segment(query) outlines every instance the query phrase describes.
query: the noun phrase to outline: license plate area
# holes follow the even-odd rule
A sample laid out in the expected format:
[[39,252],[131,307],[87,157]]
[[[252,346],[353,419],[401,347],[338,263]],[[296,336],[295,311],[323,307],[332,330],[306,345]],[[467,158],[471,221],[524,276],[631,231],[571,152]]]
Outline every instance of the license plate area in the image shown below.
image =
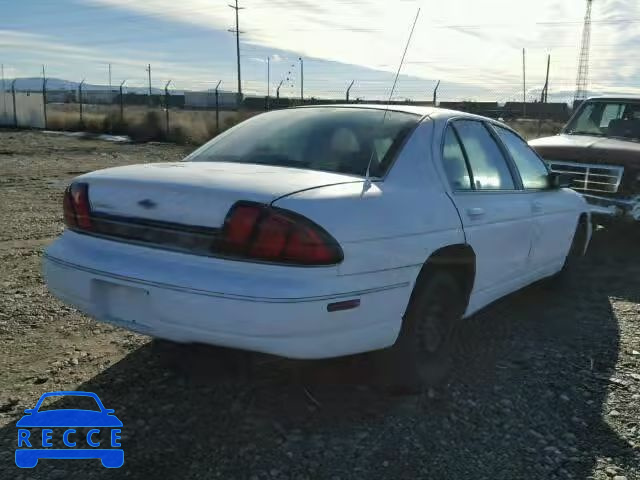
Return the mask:
[[148,333],[151,328],[144,324],[143,320],[149,317],[150,311],[149,291],[145,289],[98,279],[93,279],[91,285],[91,292],[92,300],[100,317],[106,321],[141,333]]

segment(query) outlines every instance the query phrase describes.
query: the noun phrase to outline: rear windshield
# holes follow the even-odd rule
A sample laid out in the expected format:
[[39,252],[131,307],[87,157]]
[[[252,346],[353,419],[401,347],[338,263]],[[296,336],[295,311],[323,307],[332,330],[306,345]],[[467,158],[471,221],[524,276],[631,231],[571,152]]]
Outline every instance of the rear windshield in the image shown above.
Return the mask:
[[253,117],[211,141],[188,157],[186,161],[229,162],[282,166],[343,173],[364,176],[371,161],[370,173],[371,177],[381,177],[386,173],[404,140],[421,119],[420,115],[375,109],[343,108],[328,108],[324,107],[274,111]]

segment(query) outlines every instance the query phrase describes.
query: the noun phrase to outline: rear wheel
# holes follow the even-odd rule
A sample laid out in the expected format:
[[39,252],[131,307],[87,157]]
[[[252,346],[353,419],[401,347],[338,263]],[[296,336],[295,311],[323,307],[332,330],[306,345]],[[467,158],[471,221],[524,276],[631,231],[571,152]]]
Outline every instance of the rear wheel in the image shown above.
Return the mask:
[[398,376],[401,388],[417,391],[442,384],[449,376],[453,364],[454,338],[458,326],[466,307],[465,298],[455,277],[449,272],[436,270],[418,284],[413,294],[403,322],[403,326],[394,348],[400,360],[398,367],[403,368],[403,374]]

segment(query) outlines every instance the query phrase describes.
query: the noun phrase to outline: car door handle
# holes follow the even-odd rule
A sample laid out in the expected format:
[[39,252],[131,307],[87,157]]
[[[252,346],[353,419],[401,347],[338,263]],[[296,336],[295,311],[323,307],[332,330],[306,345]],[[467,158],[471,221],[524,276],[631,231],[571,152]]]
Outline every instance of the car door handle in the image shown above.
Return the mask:
[[471,208],[467,209],[467,213],[469,217],[474,218],[480,217],[484,215],[486,211],[482,208],[474,207],[476,208]]
[[532,211],[535,213],[539,213],[543,211],[543,205],[539,202],[533,202],[532,205]]

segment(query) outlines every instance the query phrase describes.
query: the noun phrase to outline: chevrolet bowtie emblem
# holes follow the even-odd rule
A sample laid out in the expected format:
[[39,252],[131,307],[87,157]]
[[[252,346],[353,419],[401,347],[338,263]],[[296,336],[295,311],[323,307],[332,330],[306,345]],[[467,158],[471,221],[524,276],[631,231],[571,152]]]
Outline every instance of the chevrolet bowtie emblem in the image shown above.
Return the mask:
[[138,205],[146,209],[151,209],[156,207],[157,205],[156,203],[149,199],[145,199],[138,202]]

